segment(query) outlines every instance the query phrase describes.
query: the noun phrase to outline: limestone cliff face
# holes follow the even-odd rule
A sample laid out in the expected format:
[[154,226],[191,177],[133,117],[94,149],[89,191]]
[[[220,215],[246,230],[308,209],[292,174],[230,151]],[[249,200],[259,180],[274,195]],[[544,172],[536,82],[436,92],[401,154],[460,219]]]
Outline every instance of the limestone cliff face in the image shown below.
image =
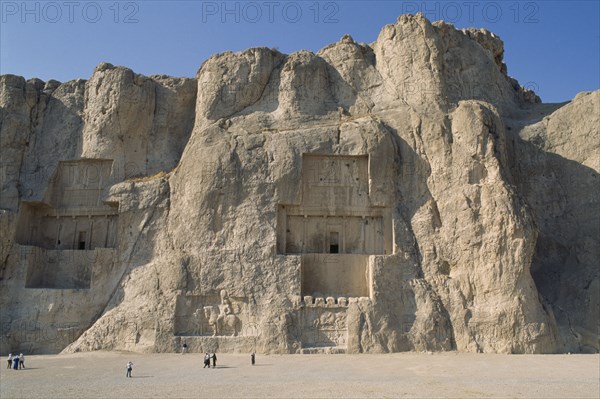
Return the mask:
[[168,171],[175,167],[188,138],[194,122],[194,115],[193,111],[196,97],[196,82],[191,79],[179,79],[162,76],[146,77],[134,73],[128,69],[107,64],[102,64],[97,67],[93,76],[86,84],[84,124],[81,157],[113,159],[116,164],[122,167],[113,178],[120,180],[130,177],[153,175],[162,171]]
[[598,254],[598,92],[582,94],[567,105],[545,105],[506,74],[501,40],[484,30],[456,30],[451,25],[408,15],[383,28],[375,44],[358,44],[348,36],[314,54],[304,50],[287,56],[267,47],[217,55],[204,62],[195,80],[140,76],[123,67],[101,64],[88,82],[47,83],[10,76],[0,76],[0,124],[3,171],[1,185],[2,255],[2,351],[73,351],[103,349],[174,351],[185,341],[192,351],[296,353],[303,352],[383,352],[417,350],[448,350],[509,353],[598,352]]
[[[111,303],[121,298],[120,285],[134,267],[152,257],[153,243],[145,223],[154,215],[160,215],[163,204],[168,203],[168,185],[162,184],[159,172],[175,167],[190,135],[195,113],[195,80],[157,76],[149,78],[137,75],[130,70],[103,64],[96,69],[90,81],[44,82],[6,75],[0,77],[1,178],[0,182],[1,254],[2,351],[18,347],[30,353],[58,352],[71,343],[112,307]],[[124,322],[109,329],[117,339],[127,333],[128,324]],[[153,174],[160,177],[150,183],[130,179]]]

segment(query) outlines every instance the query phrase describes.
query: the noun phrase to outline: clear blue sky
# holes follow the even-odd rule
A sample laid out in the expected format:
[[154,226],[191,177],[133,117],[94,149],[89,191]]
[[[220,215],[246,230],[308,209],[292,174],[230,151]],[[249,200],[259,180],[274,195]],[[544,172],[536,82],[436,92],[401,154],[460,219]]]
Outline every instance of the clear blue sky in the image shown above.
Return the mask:
[[65,81],[77,78],[88,79],[97,64],[104,61],[129,67],[138,73],[193,77],[204,60],[216,53],[229,50],[236,51],[259,46],[275,47],[286,54],[302,49],[315,51],[349,33],[356,41],[370,43],[376,39],[383,25],[394,22],[401,13],[423,11],[430,20],[446,19],[459,27],[484,27],[498,34],[505,41],[505,61],[510,75],[518,79],[522,85],[535,89],[544,102],[562,102],[570,99],[578,92],[599,89],[600,82],[600,1],[485,1],[469,0],[447,1],[275,1],[86,1],[68,0],[44,1],[0,0],[0,73]]

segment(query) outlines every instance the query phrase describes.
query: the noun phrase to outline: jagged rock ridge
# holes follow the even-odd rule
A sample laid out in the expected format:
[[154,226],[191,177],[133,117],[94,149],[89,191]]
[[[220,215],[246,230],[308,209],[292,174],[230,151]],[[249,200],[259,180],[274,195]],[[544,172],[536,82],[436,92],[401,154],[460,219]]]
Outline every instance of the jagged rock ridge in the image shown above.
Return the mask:
[[443,22],[431,23],[420,15],[402,15],[395,24],[385,26],[374,44],[358,44],[349,35],[315,54],[304,50],[287,56],[267,47],[217,55],[204,62],[195,80],[138,75],[125,68],[100,64],[89,81],[45,82],[6,75],[0,77],[0,139],[3,172],[0,181],[2,351],[50,352],[110,349],[173,352],[185,341],[192,351],[296,353],[327,352],[361,353],[418,350],[518,353],[598,352],[599,275],[598,140],[599,92],[581,94],[568,104],[548,105],[507,75],[501,40],[485,30],[459,30]]

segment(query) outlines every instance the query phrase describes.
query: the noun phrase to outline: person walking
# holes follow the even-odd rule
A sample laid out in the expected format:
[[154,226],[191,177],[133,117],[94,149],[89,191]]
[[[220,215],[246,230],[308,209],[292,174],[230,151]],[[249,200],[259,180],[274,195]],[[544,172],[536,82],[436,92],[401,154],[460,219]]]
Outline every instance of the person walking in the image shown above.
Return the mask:
[[253,351],[251,354],[251,364],[254,365],[255,365],[255,354]]
[[132,374],[133,363],[130,361],[129,360],[126,366],[127,371],[126,376],[127,377],[132,378],[131,372]]
[[213,353],[212,358],[213,368],[216,368],[216,364],[217,358],[216,353]]
[[19,369],[23,369],[25,368],[24,363],[24,355],[21,353],[19,356]]
[[206,352],[204,358],[204,367],[202,368],[206,368],[208,366],[209,369],[210,367],[210,356],[208,352]]
[[12,368],[12,353],[9,353],[8,357],[7,361],[8,359],[8,364],[7,368],[9,369]]

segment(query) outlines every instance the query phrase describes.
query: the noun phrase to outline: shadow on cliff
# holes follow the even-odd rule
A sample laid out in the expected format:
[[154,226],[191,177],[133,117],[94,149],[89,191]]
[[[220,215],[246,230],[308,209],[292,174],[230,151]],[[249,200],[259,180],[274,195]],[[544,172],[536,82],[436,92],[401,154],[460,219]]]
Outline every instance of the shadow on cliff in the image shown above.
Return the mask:
[[538,232],[536,246],[531,266],[531,273],[545,308],[550,308],[558,326],[559,351],[597,353],[599,349],[598,326],[599,322],[600,274],[597,264],[600,254],[600,201],[600,175],[593,169],[553,153],[544,151],[533,143],[520,138],[517,133],[512,133],[512,147],[511,168],[515,183],[533,215]]

